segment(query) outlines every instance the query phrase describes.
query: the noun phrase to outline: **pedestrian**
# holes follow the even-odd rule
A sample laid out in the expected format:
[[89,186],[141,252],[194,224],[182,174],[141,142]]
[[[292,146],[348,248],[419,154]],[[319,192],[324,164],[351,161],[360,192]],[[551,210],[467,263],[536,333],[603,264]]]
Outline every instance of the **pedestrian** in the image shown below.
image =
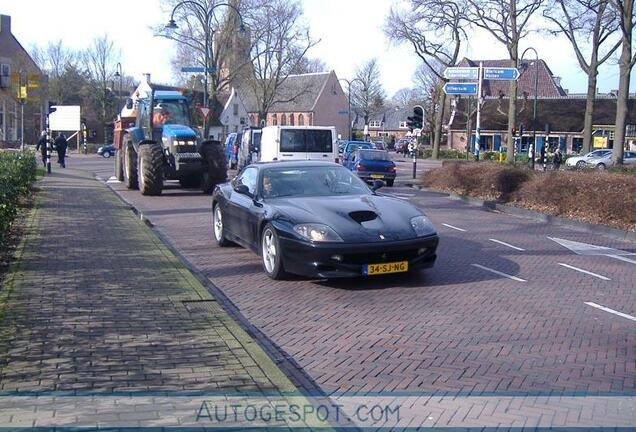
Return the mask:
[[62,168],[65,168],[65,160],[66,152],[68,144],[67,140],[64,134],[61,132],[55,140],[54,144],[56,148],[58,155],[58,162]]
[[47,148],[47,139],[46,132],[47,131],[43,130],[39,139],[36,146],[36,151],[39,150],[41,151],[41,156],[43,164],[46,168]]
[[560,168],[560,166],[563,160],[563,157],[560,148],[557,148],[554,155],[553,164],[554,170],[559,170]]

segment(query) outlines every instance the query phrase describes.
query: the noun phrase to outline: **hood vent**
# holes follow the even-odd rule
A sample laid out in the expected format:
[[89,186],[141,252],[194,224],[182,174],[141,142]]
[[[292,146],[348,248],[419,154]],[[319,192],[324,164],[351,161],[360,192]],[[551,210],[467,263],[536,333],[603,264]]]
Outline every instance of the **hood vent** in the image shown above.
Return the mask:
[[349,215],[352,219],[361,224],[365,222],[371,221],[376,219],[377,218],[377,214],[375,212],[371,211],[356,211],[349,213]]

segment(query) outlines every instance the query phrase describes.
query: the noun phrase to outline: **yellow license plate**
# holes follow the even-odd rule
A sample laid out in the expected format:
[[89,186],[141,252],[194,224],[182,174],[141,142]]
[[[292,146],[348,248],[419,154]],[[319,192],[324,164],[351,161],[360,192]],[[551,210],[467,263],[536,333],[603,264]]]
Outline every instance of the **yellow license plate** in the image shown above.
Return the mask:
[[363,275],[371,275],[386,274],[404,272],[408,272],[408,261],[403,261],[399,262],[386,263],[374,264],[369,264],[363,267]]
[[378,174],[371,174],[370,177],[376,179],[383,179],[384,177],[384,175]]

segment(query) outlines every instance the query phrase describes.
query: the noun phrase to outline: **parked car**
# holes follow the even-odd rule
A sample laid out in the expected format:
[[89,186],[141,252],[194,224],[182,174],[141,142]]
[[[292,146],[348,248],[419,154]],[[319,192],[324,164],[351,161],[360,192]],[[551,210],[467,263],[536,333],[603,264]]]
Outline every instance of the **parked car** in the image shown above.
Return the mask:
[[371,182],[375,180],[384,180],[388,186],[393,186],[396,175],[396,165],[391,159],[387,150],[367,149],[358,148],[346,163],[346,167],[357,175],[366,182]]
[[374,147],[373,143],[365,141],[347,141],[344,147],[342,161],[344,165],[352,153],[359,148],[373,149]]
[[100,155],[105,158],[110,158],[113,154],[114,156],[116,150],[113,144],[109,144],[109,145],[102,146],[98,148],[97,153],[99,155]]
[[246,128],[243,132],[239,150],[238,161],[238,169],[240,170],[253,162],[258,161],[258,156],[260,152],[260,147],[262,131],[260,128]]
[[586,162],[592,159],[606,155],[611,153],[611,149],[598,149],[581,156],[574,156],[570,157],[566,160],[565,164],[567,168],[582,168],[586,166]]
[[[593,158],[586,161],[586,166],[595,168],[603,170],[612,165],[612,154],[611,152],[602,156]],[[636,165],[636,152],[626,151],[628,152],[624,152],[623,159],[623,165]]]
[[226,139],[225,144],[225,151],[229,169],[236,169],[238,162],[238,156],[240,145],[241,139],[241,135],[237,133],[230,133]]
[[336,141],[336,127],[312,126],[269,126],[262,129],[259,160],[264,162],[288,160],[317,160],[334,162],[339,160],[338,149]]
[[219,247],[234,242],[260,255],[264,272],[272,279],[284,278],[287,273],[320,278],[354,277],[403,272],[434,266],[439,238],[435,228],[428,218],[416,207],[400,199],[377,194],[375,190],[384,184],[378,180],[372,189],[344,167],[335,163],[312,161],[288,161],[290,162],[258,163],[246,167],[232,182],[217,186],[212,202],[214,236]]

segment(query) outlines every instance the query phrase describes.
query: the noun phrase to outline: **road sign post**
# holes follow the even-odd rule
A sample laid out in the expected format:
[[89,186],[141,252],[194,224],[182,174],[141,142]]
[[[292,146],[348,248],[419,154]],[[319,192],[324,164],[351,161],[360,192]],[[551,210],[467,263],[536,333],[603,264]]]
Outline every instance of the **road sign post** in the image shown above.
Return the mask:
[[484,63],[480,62],[478,73],[478,90],[477,95],[478,99],[477,104],[476,123],[475,142],[474,157],[475,161],[479,161],[480,147],[480,126],[481,116],[482,94],[483,68],[483,64]]

